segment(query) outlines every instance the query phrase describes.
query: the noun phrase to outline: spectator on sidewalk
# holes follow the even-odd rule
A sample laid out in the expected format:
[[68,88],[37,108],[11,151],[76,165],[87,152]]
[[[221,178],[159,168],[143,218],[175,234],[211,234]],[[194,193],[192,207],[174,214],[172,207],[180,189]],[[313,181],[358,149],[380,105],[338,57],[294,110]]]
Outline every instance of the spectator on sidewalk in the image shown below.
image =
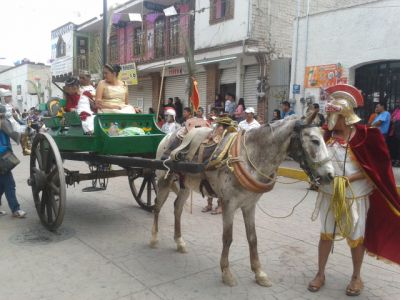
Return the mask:
[[[22,211],[16,197],[16,187],[14,179],[11,170],[3,174],[0,169],[0,206],[1,204],[1,200],[4,193],[13,217],[19,218],[23,218],[26,216],[26,212]],[[10,140],[9,136],[5,134],[5,132],[0,129],[0,157],[8,151],[12,151]],[[0,216],[6,214],[6,212],[0,209]]]
[[381,132],[385,138],[386,139],[388,135],[390,125],[391,117],[390,113],[385,109],[385,104],[383,103],[378,103],[376,106],[376,110],[378,114],[372,123],[372,127],[374,127],[379,128]]
[[244,98],[240,98],[238,102],[238,104],[234,113],[235,120],[239,123],[245,119],[245,112],[246,106],[245,108]]
[[239,130],[247,130],[245,131],[251,130],[251,129],[260,127],[260,125],[258,121],[254,119],[254,117],[255,111],[253,107],[248,107],[245,111],[246,119],[240,122],[238,126],[239,128]]
[[281,118],[284,119],[286,117],[294,114],[293,110],[291,110],[291,107],[290,102],[286,101],[283,101],[281,106],[282,106]]

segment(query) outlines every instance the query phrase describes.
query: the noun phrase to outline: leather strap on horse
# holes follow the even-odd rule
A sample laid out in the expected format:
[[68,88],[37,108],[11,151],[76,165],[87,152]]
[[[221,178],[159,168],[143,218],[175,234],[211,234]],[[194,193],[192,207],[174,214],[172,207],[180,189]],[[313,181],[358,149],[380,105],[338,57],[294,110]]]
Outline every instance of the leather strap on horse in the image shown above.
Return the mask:
[[[230,162],[233,169],[233,172],[241,185],[247,190],[257,193],[264,193],[270,191],[273,187],[276,181],[272,180],[268,183],[264,183],[257,180],[250,174],[246,168],[241,160],[235,159]],[[244,131],[240,131],[235,140],[230,150],[230,158],[238,158],[240,154],[240,149],[241,141]],[[271,178],[275,177],[273,175]]]

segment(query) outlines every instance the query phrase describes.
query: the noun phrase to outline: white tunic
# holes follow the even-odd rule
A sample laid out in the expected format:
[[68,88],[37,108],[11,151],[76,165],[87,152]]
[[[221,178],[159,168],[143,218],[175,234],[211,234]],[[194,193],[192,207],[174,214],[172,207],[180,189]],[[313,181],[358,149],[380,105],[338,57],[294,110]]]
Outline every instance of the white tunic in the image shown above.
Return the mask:
[[[352,227],[352,232],[348,238],[350,246],[352,241],[358,241],[364,238],[366,218],[369,206],[369,196],[373,190],[373,184],[366,178],[351,182],[350,187],[346,188],[346,201],[352,201],[351,211]],[[353,156],[349,147],[346,154],[346,145],[341,145],[338,141],[332,140],[327,144],[327,148],[332,161],[336,176],[342,176],[344,175],[348,177],[361,171],[363,171]],[[315,220],[320,213],[321,229],[322,235],[332,236],[333,232],[334,232],[335,222],[330,206],[331,200],[333,193],[333,182],[330,184],[324,184],[320,186],[315,209],[311,218]],[[344,164],[346,158],[345,169],[345,174],[343,174]],[[336,228],[336,234],[338,234],[338,228]]]
[[94,131],[94,114],[90,106],[90,101],[88,97],[84,95],[81,95],[79,101],[78,100],[77,111],[78,115],[79,115],[83,112],[90,114],[84,121],[82,119],[82,127],[85,133],[93,133]]

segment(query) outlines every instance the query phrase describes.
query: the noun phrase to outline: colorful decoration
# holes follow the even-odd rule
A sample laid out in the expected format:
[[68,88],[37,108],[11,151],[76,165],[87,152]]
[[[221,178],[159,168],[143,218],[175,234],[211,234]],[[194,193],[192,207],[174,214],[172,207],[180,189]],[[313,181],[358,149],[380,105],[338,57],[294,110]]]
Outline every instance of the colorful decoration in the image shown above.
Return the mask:
[[325,88],[339,84],[347,84],[347,77],[343,76],[343,66],[339,62],[338,64],[334,64],[315,66],[307,66],[305,71],[304,86],[306,88],[319,88],[317,87]]
[[195,80],[193,80],[193,87],[192,94],[191,99],[190,97],[193,106],[193,110],[196,111],[198,110],[200,103],[200,98],[198,88],[198,82]]

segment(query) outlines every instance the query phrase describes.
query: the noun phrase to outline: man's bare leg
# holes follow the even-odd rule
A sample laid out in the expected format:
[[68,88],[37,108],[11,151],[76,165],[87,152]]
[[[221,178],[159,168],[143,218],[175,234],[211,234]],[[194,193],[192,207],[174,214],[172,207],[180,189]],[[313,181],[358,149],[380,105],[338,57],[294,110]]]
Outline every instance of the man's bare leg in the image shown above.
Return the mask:
[[317,291],[324,285],[325,279],[325,269],[328,259],[332,246],[333,241],[331,240],[324,240],[320,239],[319,243],[318,254],[318,271],[316,275],[313,280],[309,283],[308,290],[312,292],[316,292]]
[[363,287],[363,283],[361,279],[361,269],[365,251],[365,247],[361,244],[354,248],[351,248],[351,252],[353,265],[353,272],[351,280],[349,284],[346,289],[346,294],[351,296],[355,296],[360,294]]

